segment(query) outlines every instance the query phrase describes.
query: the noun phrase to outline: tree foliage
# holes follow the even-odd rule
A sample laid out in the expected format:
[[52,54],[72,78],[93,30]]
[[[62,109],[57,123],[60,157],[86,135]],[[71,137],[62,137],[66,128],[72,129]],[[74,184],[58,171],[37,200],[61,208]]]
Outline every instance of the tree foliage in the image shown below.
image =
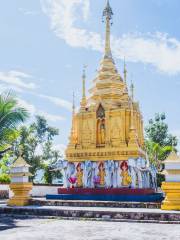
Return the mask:
[[158,144],[163,147],[166,146],[171,146],[176,147],[178,142],[177,137],[176,137],[169,133],[168,124],[164,121],[166,120],[166,116],[163,112],[162,114],[155,114],[155,119],[153,119],[149,120],[149,125],[145,128],[146,134],[146,136],[148,140]]
[[166,159],[169,154],[173,149],[173,147],[171,146],[160,146],[160,144],[146,140],[146,151],[147,151],[150,162],[153,163],[160,171],[163,168],[162,163],[162,161]]
[[14,145],[14,150],[16,157],[19,155],[19,146],[21,146],[23,156],[27,163],[31,165],[31,166],[30,170],[33,175],[32,180],[34,180],[37,175],[38,170],[43,170],[44,172],[44,179],[45,183],[52,183],[54,177],[56,176],[55,173],[51,172],[52,165],[56,163],[59,159],[61,157],[59,152],[53,149],[53,143],[54,137],[56,137],[59,133],[58,129],[55,128],[48,125],[47,121],[44,117],[38,116],[36,116],[36,121],[28,126],[24,126],[20,128],[20,135]]
[[12,143],[18,136],[18,132],[17,127],[27,119],[29,115],[27,111],[23,108],[18,106],[18,101],[14,95],[10,92],[5,92],[7,93],[2,93],[0,96],[0,151],[3,151],[9,148],[9,147]]
[[9,174],[8,175],[10,169],[10,165],[11,165],[13,160],[10,156],[12,155],[10,153],[6,153],[3,157],[0,162],[0,183],[10,183],[10,179]]
[[166,116],[163,112],[162,114],[156,114],[154,119],[149,120],[149,125],[145,128],[146,136],[145,146],[149,157],[150,161],[157,166],[159,170],[162,170],[163,166],[162,162],[165,160],[172,150],[177,146],[178,142],[177,137],[169,133],[169,130],[168,125],[165,120],[166,120]]

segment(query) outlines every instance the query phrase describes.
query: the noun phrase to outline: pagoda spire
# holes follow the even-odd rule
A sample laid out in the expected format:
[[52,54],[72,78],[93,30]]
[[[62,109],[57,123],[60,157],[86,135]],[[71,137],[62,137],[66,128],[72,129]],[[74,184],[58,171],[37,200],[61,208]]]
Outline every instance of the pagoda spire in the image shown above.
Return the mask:
[[131,87],[130,85],[131,94],[131,98],[133,104],[134,101],[134,85],[132,81],[131,82]]
[[134,122],[134,105],[133,107],[134,103],[134,85],[132,81],[131,82],[131,87],[130,85],[131,95],[131,120],[130,131],[129,140],[129,144],[135,146],[139,146],[138,141],[137,133]]
[[131,95],[131,129],[134,129],[134,111],[133,107],[134,97],[134,85],[132,81],[131,82],[131,87],[130,85]]
[[124,93],[128,93],[127,80],[127,72],[128,74],[126,65],[125,56],[124,58],[124,72],[123,70],[124,76]]
[[73,97],[72,110],[72,114],[74,117],[75,113],[75,94],[73,90]]
[[125,57],[124,58],[124,72],[123,70],[124,76],[124,81],[126,85],[127,83],[127,69]]
[[74,144],[75,142],[75,107],[76,109],[75,104],[75,95],[73,90],[73,96],[72,111],[72,121],[71,134],[69,140],[70,138],[70,144]]
[[85,108],[87,103],[86,98],[86,70],[87,66],[85,64],[83,67],[82,83],[82,94],[81,107],[84,108]]
[[82,98],[86,98],[86,70],[87,66],[85,64],[83,68],[82,82]]
[[107,0],[106,6],[103,12],[103,18],[105,18],[106,26],[106,31],[105,46],[105,53],[104,57],[107,58],[112,58],[111,48],[110,43],[110,29],[111,31],[110,27],[112,23],[112,19],[113,13],[112,9],[110,5],[109,0]]

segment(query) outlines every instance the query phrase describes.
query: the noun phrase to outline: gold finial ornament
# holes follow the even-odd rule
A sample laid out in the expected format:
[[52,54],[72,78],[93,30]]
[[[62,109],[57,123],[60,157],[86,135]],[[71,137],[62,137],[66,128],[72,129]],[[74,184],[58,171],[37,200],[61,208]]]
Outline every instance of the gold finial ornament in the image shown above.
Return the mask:
[[123,70],[124,76],[124,82],[127,83],[127,71],[125,58],[124,56],[124,72]]
[[86,98],[86,71],[87,65],[84,65],[83,68],[83,73],[82,78],[83,82],[82,93],[82,98]]
[[130,89],[131,93],[131,129],[134,129],[134,106],[133,108],[134,102],[134,85],[132,79],[131,81]]
[[134,85],[131,79],[131,87],[130,85],[131,93],[131,97],[133,103],[134,100]]
[[75,122],[75,114],[76,116],[75,107],[76,109],[75,102],[75,94],[73,91],[73,96],[72,111],[72,120],[71,133],[70,138],[69,138],[71,143],[74,144],[75,144],[76,140],[75,133],[76,135]]
[[106,24],[106,31],[105,46],[105,53],[104,57],[107,58],[112,58],[112,56],[110,44],[110,35],[111,31],[110,30],[110,26],[112,23],[112,19],[113,13],[112,9],[108,0],[107,1],[107,3],[105,8],[103,12],[103,17],[105,18]]
[[85,109],[87,103],[86,98],[86,71],[87,65],[84,65],[83,68],[82,83],[82,93],[81,108],[82,110],[86,110]]
[[123,70],[124,76],[124,93],[127,94],[128,94],[127,80],[127,72],[128,74],[127,69],[125,58],[124,56],[124,72]]
[[73,90],[73,98],[72,109],[72,113],[74,117],[75,111],[75,94]]

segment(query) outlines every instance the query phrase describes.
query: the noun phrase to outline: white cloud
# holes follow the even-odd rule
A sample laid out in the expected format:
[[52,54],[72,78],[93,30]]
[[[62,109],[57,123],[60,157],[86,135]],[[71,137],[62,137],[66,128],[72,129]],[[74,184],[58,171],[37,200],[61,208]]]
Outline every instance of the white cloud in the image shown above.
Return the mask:
[[63,117],[59,115],[50,114],[46,112],[42,111],[38,111],[37,114],[43,116],[48,120],[52,122],[56,122],[64,120],[64,117]]
[[[38,97],[46,99],[52,103],[59,107],[62,107],[68,110],[68,111],[72,111],[72,103],[66,100],[60,98],[42,94],[36,93],[34,90],[38,87],[35,83],[28,81],[35,78],[30,75],[20,71],[10,70],[12,71],[4,72],[0,71],[0,85],[1,91],[12,90],[16,92],[25,92],[33,94]],[[58,115],[53,115],[46,112],[40,111],[39,111],[31,104],[21,99],[19,99],[20,104],[21,104],[33,114],[35,114],[44,115],[48,120],[52,121],[56,121],[63,120],[64,118]]]
[[[162,33],[146,34],[135,33],[133,34],[127,34],[122,36],[118,38],[112,36],[112,45],[113,51],[116,57],[122,59],[123,59],[125,55],[127,60],[133,62],[139,62],[152,65],[156,67],[159,71],[170,74],[180,74],[180,41],[167,35]],[[86,20],[88,16],[90,8],[90,0],[41,0],[42,8],[44,12],[50,19],[51,24],[51,28],[59,38],[63,39],[67,44],[73,47],[82,47],[91,49],[102,52],[103,48],[103,40],[102,36],[98,33],[93,32],[83,28],[76,27],[77,21],[82,16],[82,20]]]
[[[32,90],[34,90],[38,87],[37,86],[35,83],[31,82],[28,81],[33,78],[35,78],[30,75],[23,72],[12,70],[8,72],[4,72],[0,71],[0,81],[2,84],[0,82],[1,89],[3,91],[11,89],[15,91],[16,92],[23,92],[25,91],[35,95],[41,98],[47,99],[49,101],[59,107],[62,107],[70,111],[72,111],[72,103],[66,100],[60,98],[42,94],[37,93]],[[47,118],[52,121],[57,121],[61,119],[62,120],[63,118],[59,116],[52,115],[44,112],[41,112],[42,115],[46,115]],[[27,106],[26,107],[28,110],[29,108],[31,113],[32,111],[32,105],[25,103],[24,99],[20,102]]]
[[20,88],[16,86],[13,86],[9,87],[9,85],[5,84],[0,84],[1,93],[7,91],[7,92],[10,91],[21,93],[24,91]]
[[148,34],[144,35],[139,33],[133,35],[131,34],[122,36],[122,38],[118,39],[112,39],[114,48],[115,55],[118,57],[123,55],[127,57],[128,60],[135,62],[139,62],[148,63],[154,65],[159,70],[171,74],[175,74],[180,73],[180,42],[174,38],[170,38],[167,34],[158,33],[152,34]]
[[57,36],[66,41],[66,43],[73,47],[95,48],[95,50],[102,50],[102,43],[100,35],[93,32],[90,32],[85,29],[74,27],[74,23],[81,15],[83,18],[83,20],[86,20],[88,16],[89,12],[89,7],[90,3],[89,0],[41,0],[42,7],[44,12],[50,17],[51,23],[51,27]]
[[23,107],[29,111],[32,116],[37,115],[44,116],[47,120],[52,122],[56,122],[64,120],[64,117],[60,116],[61,115],[56,115],[48,113],[44,111],[38,109],[38,108],[24,100],[20,98],[18,98],[18,100],[19,106]]
[[72,111],[72,103],[66,100],[56,97],[45,95],[41,94],[37,95],[42,98],[46,99],[59,107],[62,107],[70,111]]
[[7,87],[15,90],[19,89],[24,89],[33,90],[37,88],[37,86],[32,82],[29,81],[32,79],[32,76],[20,71],[12,70],[13,71],[5,72],[0,71],[0,82],[2,82],[9,86]]

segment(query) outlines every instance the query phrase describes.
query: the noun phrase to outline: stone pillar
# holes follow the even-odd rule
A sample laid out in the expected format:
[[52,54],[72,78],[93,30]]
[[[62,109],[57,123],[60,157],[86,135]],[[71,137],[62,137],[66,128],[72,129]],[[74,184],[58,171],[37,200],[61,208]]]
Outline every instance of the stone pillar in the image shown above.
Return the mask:
[[166,160],[165,163],[165,182],[162,183],[162,190],[164,191],[165,195],[165,199],[162,204],[161,207],[162,210],[180,210],[180,157],[173,151]]

